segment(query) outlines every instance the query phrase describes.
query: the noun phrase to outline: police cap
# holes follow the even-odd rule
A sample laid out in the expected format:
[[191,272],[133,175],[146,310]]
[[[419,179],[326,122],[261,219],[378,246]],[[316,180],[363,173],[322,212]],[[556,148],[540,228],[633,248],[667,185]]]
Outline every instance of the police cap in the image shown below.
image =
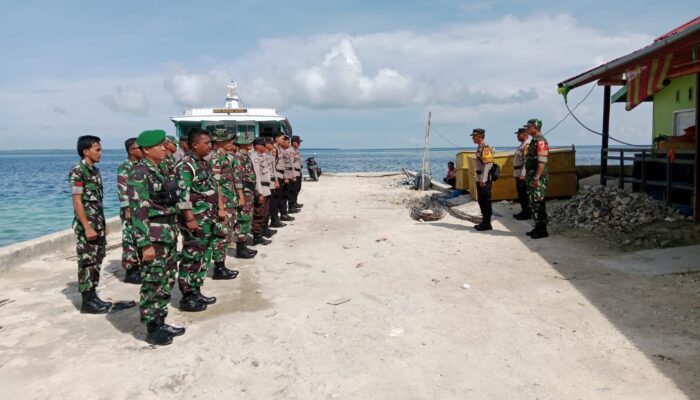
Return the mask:
[[258,137],[254,139],[253,142],[254,145],[265,145],[267,141],[265,137]]
[[515,133],[516,135],[522,133],[526,133],[527,129],[525,127],[521,127],[520,129],[519,127]]
[[474,128],[472,131],[471,136],[477,135],[478,134],[485,135],[485,129],[481,128]]
[[294,142],[300,143],[304,140],[301,140],[300,136],[295,135],[291,137],[291,141]]

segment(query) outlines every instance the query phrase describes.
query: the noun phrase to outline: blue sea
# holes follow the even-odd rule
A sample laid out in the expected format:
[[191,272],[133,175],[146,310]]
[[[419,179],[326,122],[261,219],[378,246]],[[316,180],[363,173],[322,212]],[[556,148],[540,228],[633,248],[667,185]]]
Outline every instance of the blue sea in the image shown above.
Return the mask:
[[[72,223],[73,213],[67,178],[68,171],[79,161],[75,150],[28,150],[24,151],[0,151],[0,181],[2,185],[0,208],[0,247],[70,228]],[[415,171],[421,169],[423,149],[373,149],[369,150],[301,149],[304,158],[314,155],[323,172],[362,172],[399,171],[402,166]],[[116,169],[125,157],[123,150],[105,150],[98,166],[103,177],[105,201],[105,214],[108,218],[119,214],[116,190]],[[432,175],[441,179],[445,173],[447,161],[455,161],[455,154],[461,150],[450,148],[437,148],[431,150],[429,158]],[[581,146],[576,149],[576,160],[578,165],[594,165],[600,162],[600,146]],[[497,151],[507,151],[513,148],[497,147]]]

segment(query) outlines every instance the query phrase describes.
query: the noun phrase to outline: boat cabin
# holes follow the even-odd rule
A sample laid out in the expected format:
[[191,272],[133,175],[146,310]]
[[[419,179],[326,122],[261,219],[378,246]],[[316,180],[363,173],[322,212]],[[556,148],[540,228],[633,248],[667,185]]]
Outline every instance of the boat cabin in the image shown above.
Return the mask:
[[279,114],[272,108],[256,108],[244,107],[239,100],[237,84],[232,80],[227,86],[228,91],[224,107],[218,108],[198,108],[186,109],[182,115],[171,117],[176,129],[177,138],[185,137],[192,128],[200,128],[206,130],[210,130],[214,128],[227,128],[236,133],[252,133],[253,137],[266,136],[272,136],[275,132],[280,131],[291,137],[292,128],[287,118]]

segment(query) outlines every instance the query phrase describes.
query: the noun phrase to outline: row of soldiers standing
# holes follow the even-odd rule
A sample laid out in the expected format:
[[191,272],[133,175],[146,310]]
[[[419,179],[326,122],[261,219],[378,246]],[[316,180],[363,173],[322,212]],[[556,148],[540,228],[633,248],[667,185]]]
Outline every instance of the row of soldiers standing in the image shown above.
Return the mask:
[[[547,217],[545,201],[548,179],[548,162],[549,150],[548,143],[541,131],[542,121],[538,119],[530,119],[523,127],[518,129],[515,133],[520,144],[515,152],[513,164],[516,187],[521,208],[521,212],[513,216],[519,220],[527,220],[531,218],[535,221],[535,227],[526,234],[535,239],[548,237],[547,224]],[[482,221],[473,228],[479,231],[487,231],[493,229],[491,225],[492,209],[491,201],[492,177],[491,171],[494,164],[492,150],[485,144],[485,129],[475,128],[471,135],[477,147],[476,155],[477,199],[482,215]]]
[[[226,257],[253,258],[258,253],[247,245],[268,245],[277,228],[285,227],[284,221],[295,220],[289,213],[298,213],[303,205],[297,202],[302,180],[300,147],[301,140],[298,136],[288,137],[279,131],[274,137],[255,138],[245,132],[237,135],[223,128],[211,133],[196,128],[176,146],[175,137],[168,137],[163,130],[146,131],[124,143],[129,158],[118,168],[118,189],[122,227],[122,265],[126,271],[125,283],[141,284],[139,308],[141,319],[147,326],[147,342],[159,345],[171,344],[174,336],[185,334],[185,328],[164,324],[172,288],[176,280],[181,293],[180,311],[202,312],[217,300],[201,292],[210,262],[214,262],[213,279],[235,279],[239,272],[225,267]],[[101,158],[101,140],[94,136],[81,136],[78,141],[78,153],[83,159],[68,173],[75,211],[74,228],[77,238],[79,289],[82,295],[81,313],[107,313],[113,304],[101,300],[94,289],[98,286],[101,263],[105,255],[106,227],[102,205],[102,183],[99,171],[95,165]],[[183,248],[178,252],[176,248],[181,235]]]

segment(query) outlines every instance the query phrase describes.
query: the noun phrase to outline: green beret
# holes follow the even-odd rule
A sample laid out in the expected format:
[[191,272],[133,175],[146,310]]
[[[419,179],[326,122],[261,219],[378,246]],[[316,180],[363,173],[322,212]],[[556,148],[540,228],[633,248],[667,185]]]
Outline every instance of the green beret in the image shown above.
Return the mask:
[[170,142],[174,144],[177,144],[177,139],[173,136],[170,135],[166,136],[166,139]]
[[161,143],[166,139],[166,135],[165,131],[159,129],[157,130],[149,130],[141,132],[137,138],[136,142],[138,146],[143,147],[151,147],[157,145]]
[[529,120],[528,121],[526,125],[527,126],[534,125],[539,129],[543,128],[542,127],[542,121],[538,119],[534,118]]
[[253,142],[253,138],[248,134],[243,132],[239,132],[236,137],[236,141],[235,139],[236,144],[241,145],[250,144]]
[[212,136],[213,141],[217,142],[221,142],[230,140],[233,138],[233,134],[230,130],[224,129],[220,129],[220,128],[215,130]]

